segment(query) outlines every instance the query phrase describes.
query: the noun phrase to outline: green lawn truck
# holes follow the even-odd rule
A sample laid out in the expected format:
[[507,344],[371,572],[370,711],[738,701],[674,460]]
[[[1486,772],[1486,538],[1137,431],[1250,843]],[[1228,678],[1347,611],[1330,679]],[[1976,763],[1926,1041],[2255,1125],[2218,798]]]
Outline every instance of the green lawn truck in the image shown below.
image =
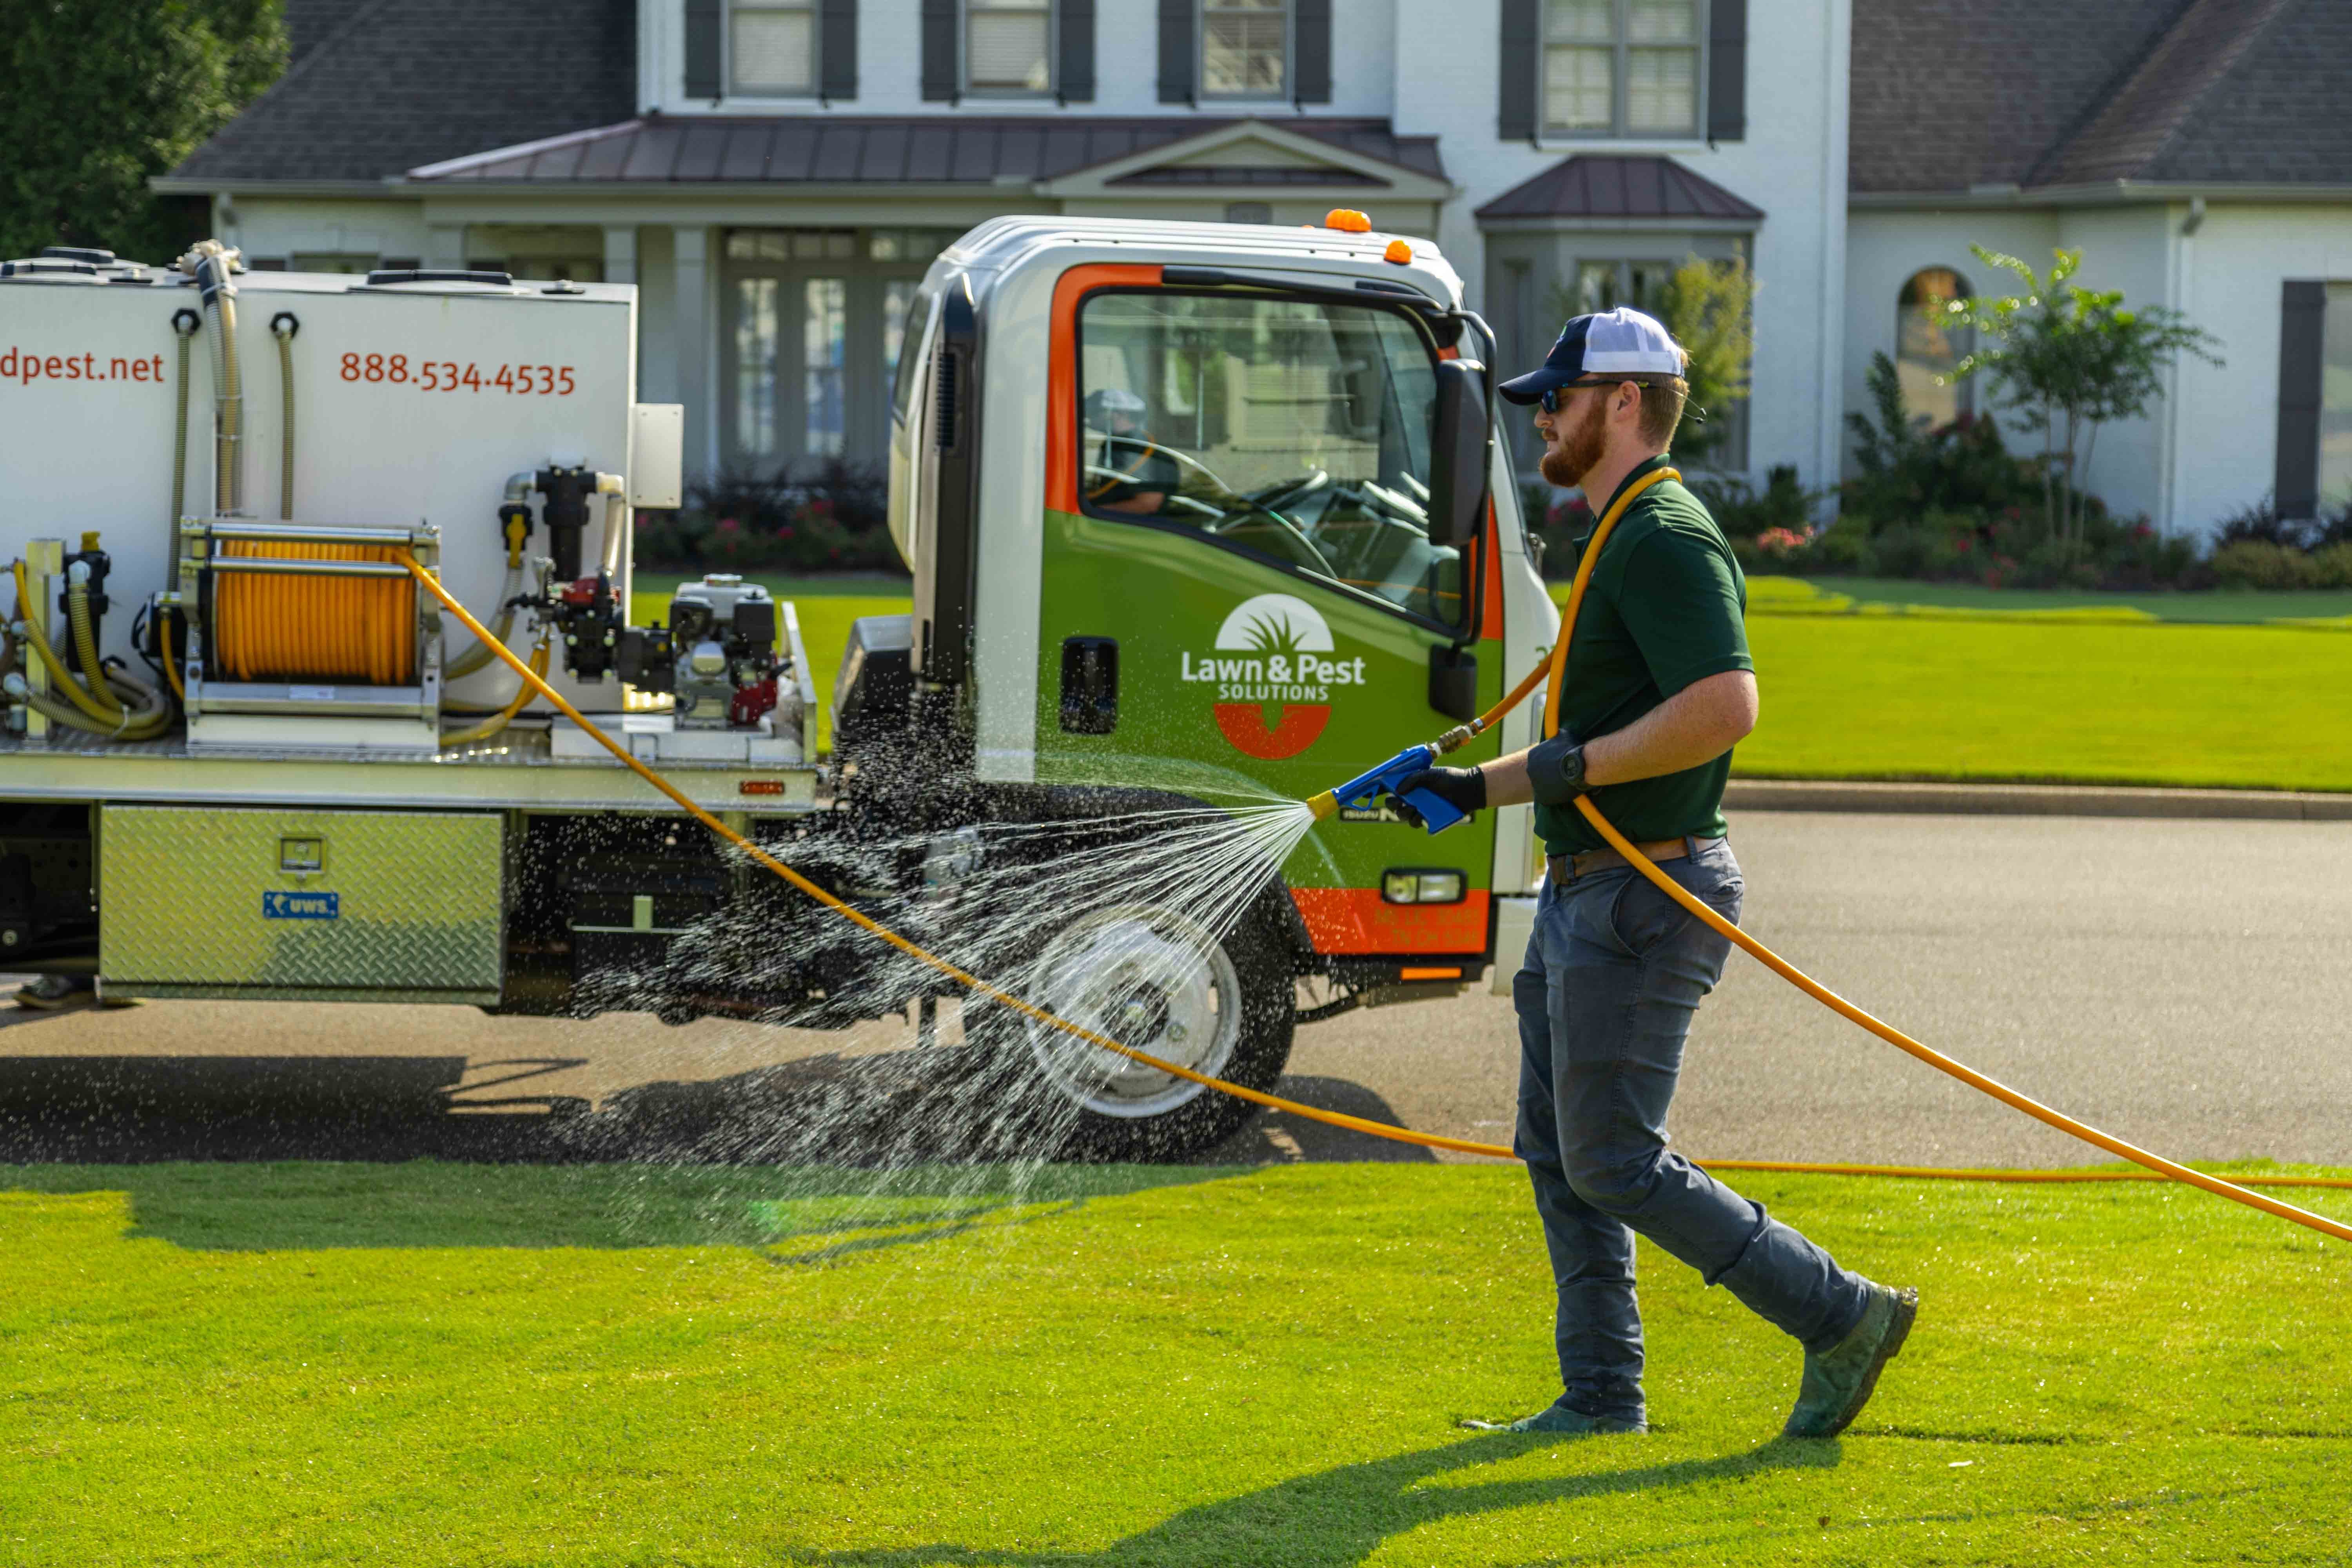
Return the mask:
[[[833,689],[835,754],[814,754],[814,691],[793,606],[723,576],[680,587],[662,622],[628,625],[632,509],[679,502],[679,411],[635,402],[635,290],[423,269],[351,278],[242,272],[234,252],[204,246],[169,268],[68,250],[0,268],[0,415],[19,436],[0,457],[20,595],[0,676],[0,963],[132,996],[443,1002],[541,1014],[621,1007],[833,1026],[935,1005],[956,988],[734,858],[458,632],[407,574],[414,558],[629,751],[761,846],[882,921],[956,952],[955,909],[1028,897],[994,973],[1168,1060],[1264,1089],[1283,1071],[1297,1025],[1357,1006],[1454,994],[1517,959],[1538,868],[1526,808],[1494,810],[1433,837],[1370,805],[1321,823],[1208,919],[1197,891],[1167,905],[1134,840],[1200,805],[1230,812],[1307,797],[1475,714],[1548,647],[1556,627],[1493,426],[1492,340],[1436,248],[1339,212],[1320,228],[1011,216],[976,227],[934,262],[909,312],[892,403],[890,529],[914,578],[912,614],[857,623]],[[964,1039],[1039,1077],[1066,1110],[1055,1147],[1128,1155],[1187,1152],[1228,1134],[1248,1107],[977,1005],[962,1009]],[[1529,742],[1524,712],[1473,745],[1473,758]]]

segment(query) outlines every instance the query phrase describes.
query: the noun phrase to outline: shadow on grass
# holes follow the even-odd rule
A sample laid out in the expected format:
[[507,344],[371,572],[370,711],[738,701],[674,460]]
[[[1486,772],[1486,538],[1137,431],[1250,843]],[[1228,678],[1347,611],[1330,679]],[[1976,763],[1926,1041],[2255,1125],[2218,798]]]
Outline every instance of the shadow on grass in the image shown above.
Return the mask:
[[1091,1200],[1221,1179],[1238,1173],[1212,1166],[921,1166],[890,1172],[839,1167],[584,1166],[471,1165],[423,1161],[400,1163],[152,1164],[0,1167],[0,1191],[54,1193],[125,1192],[130,1197],[130,1238],[155,1238],[194,1250],[466,1247],[753,1247],[781,1265],[845,1264],[863,1254],[947,1240],[984,1227],[1035,1225],[1074,1212]]
[[804,1560],[843,1568],[912,1568],[939,1563],[970,1568],[1159,1568],[1178,1563],[1223,1566],[1278,1559],[1291,1568],[1345,1568],[1363,1562],[1390,1539],[1441,1521],[1559,1501],[1693,1486],[1786,1469],[1834,1468],[1842,1458],[1838,1443],[1777,1438],[1748,1453],[1596,1473],[1433,1486],[1423,1483],[1472,1467],[1495,1464],[1561,1441],[1542,1436],[1499,1433],[1303,1477],[1236,1498],[1200,1505],[1097,1551],[1074,1552],[997,1552],[947,1543],[892,1551],[809,1553]]
[[[534,1091],[540,1080],[583,1064],[577,1057],[471,1061],[464,1056],[0,1055],[0,1162],[124,1164],[164,1161],[424,1161],[571,1164],[650,1163],[738,1167],[827,1163],[889,1167],[925,1163],[997,1162],[1031,1153],[1019,1131],[1059,1120],[1033,1110],[1012,1119],[1009,1138],[989,1112],[1003,1090],[973,1052],[939,1047],[866,1055],[821,1054],[708,1080],[637,1083],[594,1108],[578,1096]],[[1192,1163],[1223,1166],[1332,1161],[1433,1161],[1431,1152],[1277,1112],[1261,1111]],[[1343,1078],[1293,1075],[1276,1086],[1285,1097],[1367,1120],[1394,1122],[1394,1110],[1378,1093]]]

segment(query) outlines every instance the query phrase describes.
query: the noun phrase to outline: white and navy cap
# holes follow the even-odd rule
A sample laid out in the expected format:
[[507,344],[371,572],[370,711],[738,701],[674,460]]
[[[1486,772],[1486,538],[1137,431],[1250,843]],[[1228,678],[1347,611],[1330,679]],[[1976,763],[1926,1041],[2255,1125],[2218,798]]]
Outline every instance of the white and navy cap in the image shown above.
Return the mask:
[[1685,357],[1664,325],[1652,317],[1625,306],[1609,311],[1580,316],[1570,320],[1540,368],[1503,383],[1497,390],[1506,400],[1521,405],[1536,404],[1546,392],[1594,377],[1682,376]]

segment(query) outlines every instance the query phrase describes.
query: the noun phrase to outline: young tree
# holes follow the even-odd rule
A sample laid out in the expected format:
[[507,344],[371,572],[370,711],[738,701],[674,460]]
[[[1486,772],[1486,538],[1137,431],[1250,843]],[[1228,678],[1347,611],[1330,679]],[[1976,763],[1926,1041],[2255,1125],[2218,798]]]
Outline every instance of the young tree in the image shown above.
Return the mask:
[[1753,353],[1753,306],[1759,284],[1741,258],[1716,264],[1692,256],[1672,273],[1663,294],[1663,321],[1690,356],[1685,373],[1691,409],[1675,443],[1679,453],[1696,458],[1718,450],[1730,436],[1730,405],[1748,396]]
[[1945,330],[1973,328],[1979,346],[1952,366],[1950,381],[1984,372],[2000,384],[2002,407],[2024,415],[2021,428],[2041,427],[2046,529],[2069,552],[2079,546],[2088,505],[2078,479],[2090,462],[2099,427],[2111,419],[2142,417],[2161,394],[2161,371],[2183,352],[2219,366],[2218,339],[2164,307],[2126,310],[2121,290],[2090,290],[2070,281],[2080,268],[2081,251],[2060,248],[2046,277],[2019,258],[1971,247],[1980,261],[2015,275],[2023,288],[2020,294],[1953,299],[1922,307]]
[[170,169],[281,74],[288,56],[281,0],[0,0],[0,70],[13,88],[0,101],[0,256],[22,257],[52,244],[96,245],[159,263],[190,239],[186,216],[149,193],[147,180]]

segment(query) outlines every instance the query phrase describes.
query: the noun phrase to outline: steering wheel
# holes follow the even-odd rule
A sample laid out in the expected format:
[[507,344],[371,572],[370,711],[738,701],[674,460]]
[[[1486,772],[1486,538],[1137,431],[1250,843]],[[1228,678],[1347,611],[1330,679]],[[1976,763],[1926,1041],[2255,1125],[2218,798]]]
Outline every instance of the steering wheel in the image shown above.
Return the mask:
[[[1135,437],[1118,437],[1113,439],[1148,446],[1151,452],[1166,457],[1182,468],[1191,469],[1201,477],[1221,495],[1238,498],[1241,494],[1223,479],[1221,476],[1193,457],[1172,447]],[[1108,478],[1116,471],[1088,463],[1086,468],[1088,473],[1100,472]],[[1132,482],[1132,475],[1118,473],[1122,482]],[[1101,436],[1107,434],[1088,427],[1093,435]]]

